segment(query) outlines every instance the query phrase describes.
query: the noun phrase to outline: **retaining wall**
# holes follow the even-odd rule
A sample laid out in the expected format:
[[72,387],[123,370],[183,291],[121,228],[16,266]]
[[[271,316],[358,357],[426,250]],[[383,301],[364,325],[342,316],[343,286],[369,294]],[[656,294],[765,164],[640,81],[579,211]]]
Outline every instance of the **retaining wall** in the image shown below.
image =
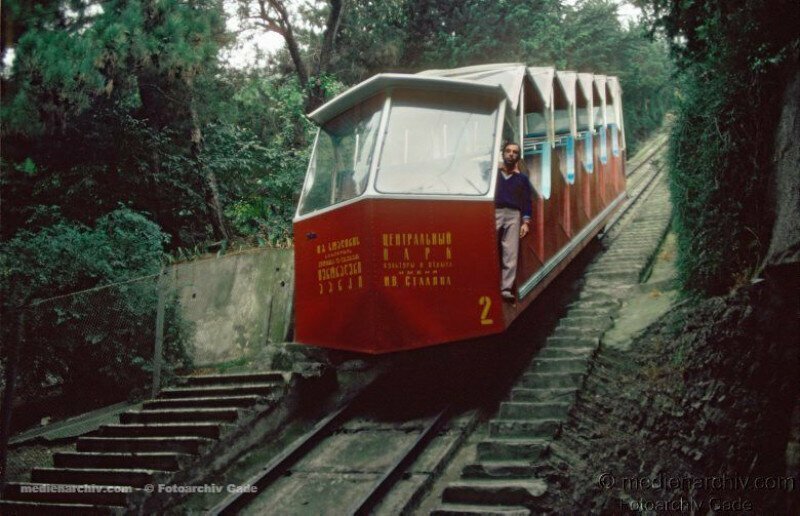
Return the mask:
[[197,366],[216,364],[238,359],[256,353],[268,343],[285,341],[288,334],[292,316],[293,290],[293,249],[260,249],[219,257],[212,257],[174,265],[171,270],[171,284],[176,291],[182,317],[192,325],[193,334],[191,354]]

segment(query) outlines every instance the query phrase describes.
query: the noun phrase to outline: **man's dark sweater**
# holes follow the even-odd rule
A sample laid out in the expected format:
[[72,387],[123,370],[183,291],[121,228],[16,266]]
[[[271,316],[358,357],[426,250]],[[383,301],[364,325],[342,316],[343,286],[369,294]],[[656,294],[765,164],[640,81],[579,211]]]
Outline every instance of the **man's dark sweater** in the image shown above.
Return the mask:
[[498,171],[497,189],[495,195],[495,206],[499,208],[511,208],[520,211],[524,219],[530,219],[532,212],[532,208],[531,204],[532,196],[532,191],[530,183],[528,179],[524,174],[518,173],[513,173],[506,180],[501,171]]

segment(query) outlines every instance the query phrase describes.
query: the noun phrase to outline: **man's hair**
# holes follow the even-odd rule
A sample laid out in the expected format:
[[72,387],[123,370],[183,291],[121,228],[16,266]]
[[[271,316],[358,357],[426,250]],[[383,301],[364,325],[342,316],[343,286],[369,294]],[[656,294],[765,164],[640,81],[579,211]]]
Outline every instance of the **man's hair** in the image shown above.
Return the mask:
[[520,151],[521,150],[521,146],[517,143],[512,141],[506,141],[502,148],[503,153],[509,145],[513,145],[517,147]]

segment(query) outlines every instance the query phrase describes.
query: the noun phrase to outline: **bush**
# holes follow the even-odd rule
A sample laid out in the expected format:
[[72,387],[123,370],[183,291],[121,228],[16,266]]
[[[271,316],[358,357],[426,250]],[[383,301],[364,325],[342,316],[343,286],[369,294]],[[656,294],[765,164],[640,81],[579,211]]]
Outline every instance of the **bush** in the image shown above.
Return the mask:
[[[149,381],[153,349],[157,292],[156,288],[166,237],[157,225],[142,215],[125,208],[120,208],[98,219],[93,227],[66,221],[55,215],[56,222],[35,232],[21,231],[1,247],[3,310],[2,340],[5,344],[16,340],[16,324],[9,324],[24,313],[26,322],[24,345],[21,349],[18,398],[28,401],[52,398],[57,406],[49,408],[59,412],[58,399],[70,399],[70,409],[79,410],[126,398]],[[174,301],[168,306],[165,333],[165,362],[189,365]]]
[[762,0],[748,0],[734,9],[714,0],[704,0],[680,5],[672,4],[660,21],[674,41],[673,52],[679,63],[679,107],[673,131],[669,158],[672,199],[676,215],[679,277],[686,292],[703,295],[723,294],[733,287],[748,280],[767,252],[774,213],[767,195],[772,172],[772,148],[784,85],[787,58],[800,43],[796,29],[799,19],[796,3],[783,0],[769,2],[769,9]]

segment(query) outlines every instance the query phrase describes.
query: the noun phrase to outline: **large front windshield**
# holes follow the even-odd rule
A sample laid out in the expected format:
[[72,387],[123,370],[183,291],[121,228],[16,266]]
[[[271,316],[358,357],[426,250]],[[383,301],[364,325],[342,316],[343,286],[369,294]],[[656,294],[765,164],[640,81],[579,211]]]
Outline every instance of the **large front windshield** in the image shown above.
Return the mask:
[[320,130],[309,167],[305,185],[300,199],[298,214],[303,215],[358,196],[364,192],[367,183],[374,145],[378,131],[381,109],[383,105],[383,96],[379,95],[354,107],[326,123]]
[[376,189],[381,193],[482,195],[488,192],[493,171],[492,160],[497,107],[497,100],[487,97],[443,91],[400,90],[393,94],[385,139],[378,167]]

